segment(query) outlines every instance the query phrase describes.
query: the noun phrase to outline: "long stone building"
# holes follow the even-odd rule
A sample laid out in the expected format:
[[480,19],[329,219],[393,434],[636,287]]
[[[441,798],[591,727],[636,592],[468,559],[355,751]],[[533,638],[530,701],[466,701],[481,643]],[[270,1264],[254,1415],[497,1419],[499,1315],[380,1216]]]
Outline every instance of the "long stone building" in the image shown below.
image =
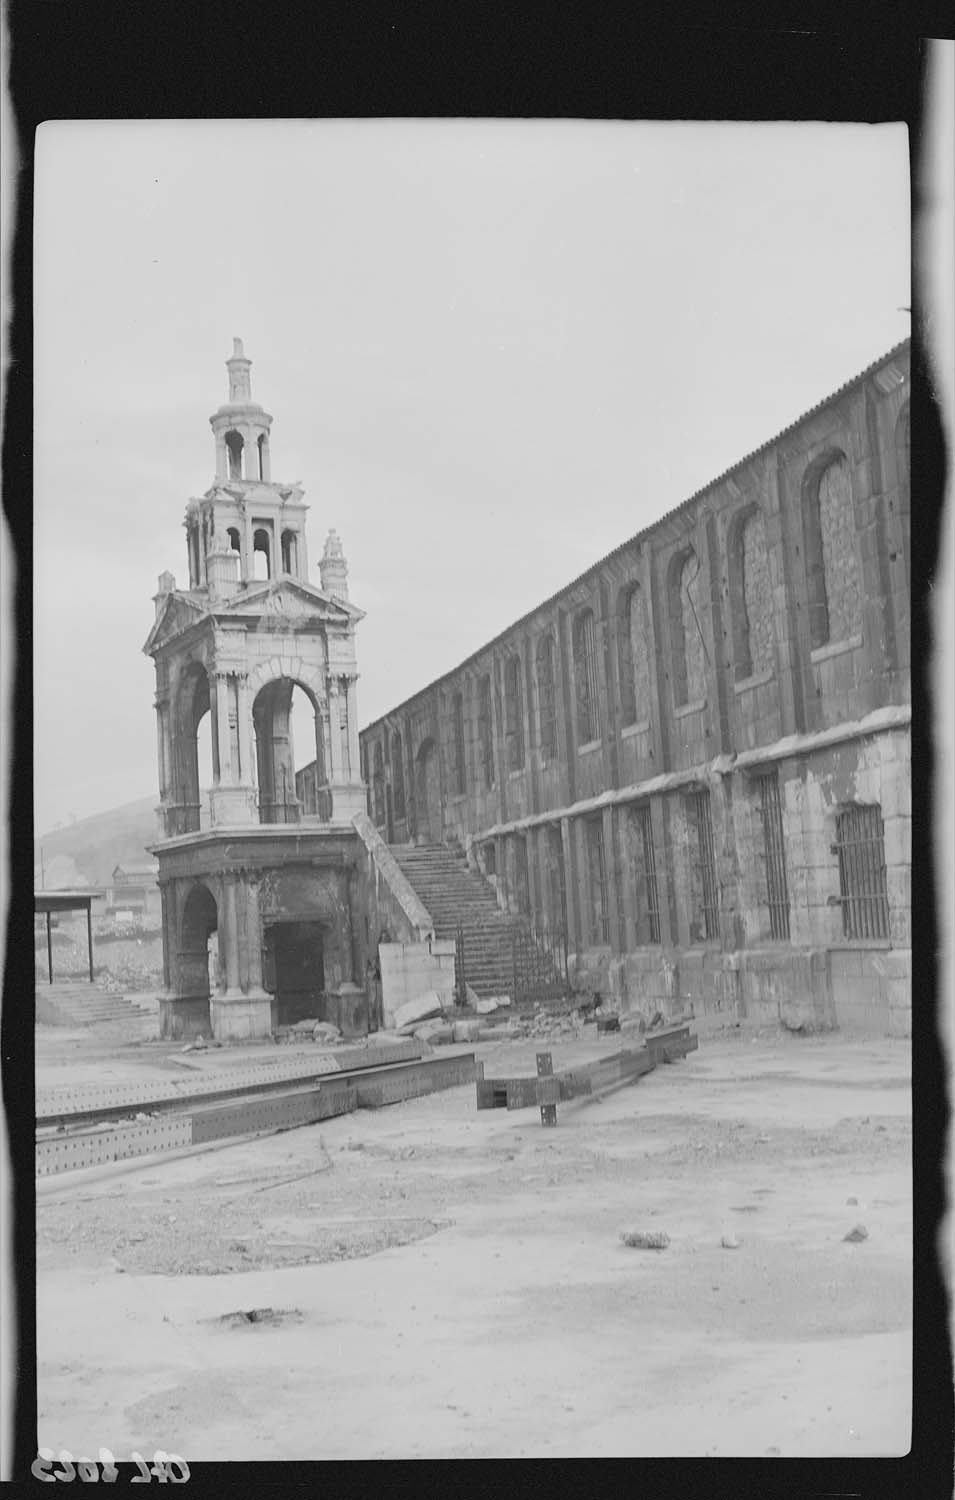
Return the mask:
[[610,995],[621,1010],[670,1015],[683,1009],[783,1019],[788,1025],[847,1025],[856,1019],[904,1032],[910,1023],[910,814],[909,345],[906,341],[659,521],[626,542],[455,668],[367,727],[359,738],[371,819],[389,845],[449,845],[496,886],[500,904],[537,927],[566,930],[576,984]]

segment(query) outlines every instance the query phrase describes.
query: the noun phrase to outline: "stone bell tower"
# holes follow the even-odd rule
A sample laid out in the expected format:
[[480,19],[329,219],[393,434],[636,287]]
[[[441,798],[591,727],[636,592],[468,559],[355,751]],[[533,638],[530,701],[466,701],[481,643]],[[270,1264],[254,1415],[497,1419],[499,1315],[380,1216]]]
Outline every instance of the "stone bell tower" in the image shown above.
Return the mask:
[[[185,507],[189,587],[179,589],[171,572],[159,575],[155,621],[143,649],[155,660],[161,840],[156,846],[164,908],[164,1035],[210,1030],[217,1036],[267,1035],[281,1007],[283,984],[290,1007],[324,1003],[354,981],[355,949],[348,894],[332,887],[348,877],[347,845],[355,837],[351,819],[366,807],[358,744],[356,629],[363,613],[348,601],[347,568],[338,534],[330,531],[320,567],[320,586],[309,581],[303,489],[271,479],[271,415],[252,399],[251,365],[238,338],[227,363],[229,400],[209,418],[216,448],[213,486]],[[311,764],[308,800],[297,797],[291,699],[298,688],[309,705],[315,743],[297,747]],[[200,787],[199,740],[209,735],[211,786]],[[212,931],[219,935],[215,982],[210,979],[207,946]]]

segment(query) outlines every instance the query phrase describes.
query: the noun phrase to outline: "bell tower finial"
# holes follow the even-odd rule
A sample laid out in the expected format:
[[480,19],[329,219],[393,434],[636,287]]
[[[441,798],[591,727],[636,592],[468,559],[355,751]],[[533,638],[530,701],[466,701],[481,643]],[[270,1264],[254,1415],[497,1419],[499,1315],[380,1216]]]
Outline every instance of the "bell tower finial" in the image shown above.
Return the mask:
[[229,372],[229,403],[251,403],[252,399],[250,374],[251,362],[244,354],[243,342],[241,338],[233,337],[233,356],[226,361]]

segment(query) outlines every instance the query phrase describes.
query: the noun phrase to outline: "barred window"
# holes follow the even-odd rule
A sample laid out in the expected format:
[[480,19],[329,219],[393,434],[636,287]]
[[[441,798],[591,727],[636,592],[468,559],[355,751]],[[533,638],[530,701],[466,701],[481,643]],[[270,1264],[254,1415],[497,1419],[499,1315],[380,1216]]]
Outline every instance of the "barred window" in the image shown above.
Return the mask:
[[638,941],[656,944],[661,943],[660,916],[652,823],[651,808],[649,802],[632,809],[630,820],[630,844],[633,857],[638,910],[637,915]]
[[880,805],[852,804],[840,811],[836,818],[837,841],[831,852],[838,854],[844,937],[852,940],[886,940],[889,936],[889,912],[886,877],[883,821]]
[[380,740],[375,746],[374,753],[373,798],[373,815],[376,825],[382,826],[385,820],[384,801],[384,787],[385,781],[384,774],[383,749]]
[[530,914],[530,890],[527,845],[525,837],[521,835],[512,835],[514,880],[514,894],[519,912],[525,915]]
[[481,768],[485,789],[494,785],[494,755],[491,695],[491,678],[486,674],[479,679],[478,730]]
[[590,743],[600,738],[598,700],[595,627],[593,611],[588,608],[578,612],[573,624],[573,654],[577,718],[577,730],[578,744]]
[[590,901],[588,938],[592,946],[608,945],[610,941],[610,927],[607,894],[607,874],[602,822],[601,818],[587,819],[586,826]]
[[512,654],[506,661],[504,671],[505,721],[505,734],[507,766],[510,771],[521,769],[525,763],[521,669],[521,660],[518,654]]
[[557,753],[557,728],[554,653],[554,643],[552,635],[548,632],[540,637],[536,650],[536,665],[540,743],[541,754],[546,759],[555,758]]
[[392,736],[391,747],[392,779],[394,807],[394,814],[397,819],[403,819],[405,815],[405,798],[403,768],[403,751],[401,732],[395,731]]
[[560,827],[548,827],[547,832],[546,853],[549,917],[551,924],[563,930],[566,926],[566,884],[563,843]]
[[691,938],[713,939],[718,937],[718,890],[710,797],[709,791],[704,789],[690,794],[685,800],[688,829],[690,833],[691,885],[695,910],[691,926]]
[[452,771],[455,794],[463,795],[466,789],[466,767],[463,696],[460,691],[454,694],[452,709],[453,725],[453,760]]
[[773,940],[788,941],[790,937],[790,918],[783,823],[777,771],[758,777],[765,866],[766,898],[770,920],[770,930]]

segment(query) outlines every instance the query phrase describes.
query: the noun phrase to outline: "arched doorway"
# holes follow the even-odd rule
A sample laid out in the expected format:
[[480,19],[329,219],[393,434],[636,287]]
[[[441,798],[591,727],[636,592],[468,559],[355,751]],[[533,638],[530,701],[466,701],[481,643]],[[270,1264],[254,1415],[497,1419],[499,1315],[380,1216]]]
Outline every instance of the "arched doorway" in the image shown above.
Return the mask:
[[416,759],[416,833],[419,842],[435,843],[440,841],[442,830],[442,817],[439,776],[435,741],[429,737],[420,747]]
[[218,987],[219,974],[211,975],[210,940],[218,931],[218,917],[215,899],[206,886],[197,883],[189,892],[185,901],[181,917],[178,961],[178,992],[181,999],[209,1001],[212,986]]

